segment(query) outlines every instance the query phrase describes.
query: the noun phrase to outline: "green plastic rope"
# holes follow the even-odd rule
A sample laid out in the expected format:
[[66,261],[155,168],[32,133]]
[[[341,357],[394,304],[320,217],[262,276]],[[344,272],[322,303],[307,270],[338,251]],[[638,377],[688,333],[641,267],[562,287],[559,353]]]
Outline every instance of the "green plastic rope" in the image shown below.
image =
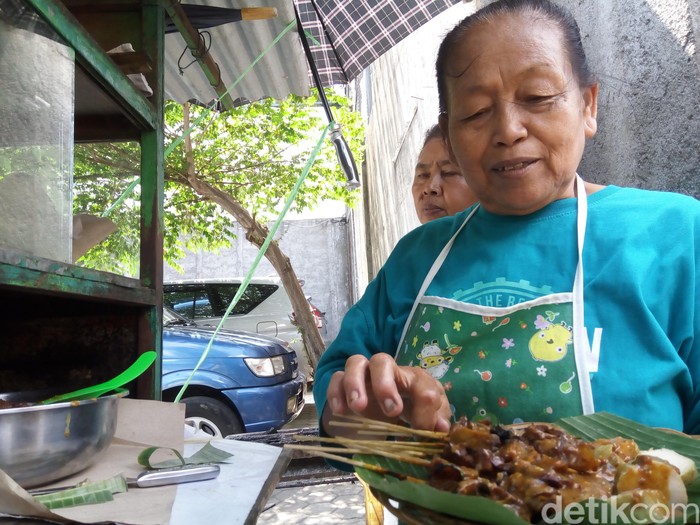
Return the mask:
[[102,217],[108,217],[128,196],[135,188],[140,182],[141,178],[137,177],[127,188],[120,196],[102,215]]

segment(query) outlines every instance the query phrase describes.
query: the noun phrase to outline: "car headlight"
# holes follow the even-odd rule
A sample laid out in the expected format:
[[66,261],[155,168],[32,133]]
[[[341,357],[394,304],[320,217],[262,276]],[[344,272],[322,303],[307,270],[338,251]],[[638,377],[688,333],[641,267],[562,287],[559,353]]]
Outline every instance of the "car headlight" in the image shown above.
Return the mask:
[[283,356],[276,356],[271,358],[244,358],[244,361],[253,374],[259,377],[271,377],[285,372],[285,364]]

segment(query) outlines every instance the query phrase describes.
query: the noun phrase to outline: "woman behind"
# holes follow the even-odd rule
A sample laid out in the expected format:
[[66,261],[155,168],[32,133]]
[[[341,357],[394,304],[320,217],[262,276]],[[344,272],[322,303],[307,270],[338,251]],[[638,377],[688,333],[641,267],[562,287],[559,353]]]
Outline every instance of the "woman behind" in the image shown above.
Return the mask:
[[450,158],[443,134],[437,123],[427,131],[416,165],[415,174],[412,186],[412,193],[417,216],[421,224],[446,216],[454,215],[475,203],[476,199],[459,170]]
[[314,390],[323,432],[340,432],[328,424],[332,416],[351,413],[391,421],[401,418],[417,428],[445,431],[460,416],[506,424],[521,421],[551,421],[566,416],[607,411],[654,426],[700,433],[700,353],[695,341],[700,339],[700,202],[686,195],[584,183],[577,173],[586,141],[596,133],[598,83],[588,68],[576,22],[565,10],[547,0],[498,0],[458,24],[444,39],[436,59],[441,124],[453,157],[480,204],[457,215],[424,225],[404,236],[358,303],[348,311],[339,334],[319,361]]

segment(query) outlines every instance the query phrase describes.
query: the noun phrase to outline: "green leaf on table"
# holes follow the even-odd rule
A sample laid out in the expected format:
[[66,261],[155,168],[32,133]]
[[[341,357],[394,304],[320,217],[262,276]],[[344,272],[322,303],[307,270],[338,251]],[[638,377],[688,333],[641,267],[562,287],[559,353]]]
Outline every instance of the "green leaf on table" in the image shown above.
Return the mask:
[[[179,451],[173,448],[163,447],[148,447],[140,453],[137,459],[138,463],[148,469],[165,468],[180,466],[185,464],[185,459]],[[174,453],[177,459],[171,459],[162,461],[158,463],[151,463],[150,460],[154,453],[160,450],[166,450]]]
[[209,441],[203,447],[191,456],[187,458],[187,463],[195,464],[218,463],[223,462],[234,455],[233,454],[217,448],[213,446]]
[[[217,448],[207,442],[203,447],[191,456],[184,458],[176,449],[164,447],[150,447],[142,451],[138,457],[138,463],[143,466],[149,469],[156,469],[176,467],[188,464],[194,465],[199,464],[220,463],[230,458],[233,454]],[[177,459],[171,459],[158,462],[155,463],[151,462],[151,457],[156,451],[161,449],[171,451],[177,456]]]
[[113,500],[113,494],[127,492],[127,482],[123,475],[120,474],[106,480],[95,482],[86,481],[73,488],[48,494],[34,496],[36,500],[43,504],[49,509],[54,509],[65,508],[84,505],[104,503]]

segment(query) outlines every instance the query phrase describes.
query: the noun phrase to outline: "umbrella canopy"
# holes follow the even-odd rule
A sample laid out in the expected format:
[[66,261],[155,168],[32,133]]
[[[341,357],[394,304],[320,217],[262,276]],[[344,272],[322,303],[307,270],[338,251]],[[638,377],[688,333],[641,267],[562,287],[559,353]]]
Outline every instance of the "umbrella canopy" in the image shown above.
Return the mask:
[[346,83],[357,77],[371,63],[415,30],[443,11],[463,0],[294,0],[301,23],[310,39],[311,52],[323,85],[327,86]]
[[[277,18],[266,20],[242,20],[199,29],[211,56],[218,66],[222,82],[227,86],[237,83],[229,92],[232,99],[242,102],[269,97],[281,99],[292,93],[305,96],[314,85],[296,25],[290,31],[288,26],[295,21],[297,11],[323,86],[345,84],[353,79],[376,59],[415,30],[443,11],[463,0],[292,0],[262,0],[263,6],[277,9]],[[206,103],[217,97],[210,81],[196,64],[180,33],[166,34],[166,97],[182,102],[193,99]],[[188,0],[189,4],[226,8],[234,20],[244,0]],[[281,33],[282,37],[272,48],[266,50]],[[240,79],[241,75],[257,60],[256,65]]]

